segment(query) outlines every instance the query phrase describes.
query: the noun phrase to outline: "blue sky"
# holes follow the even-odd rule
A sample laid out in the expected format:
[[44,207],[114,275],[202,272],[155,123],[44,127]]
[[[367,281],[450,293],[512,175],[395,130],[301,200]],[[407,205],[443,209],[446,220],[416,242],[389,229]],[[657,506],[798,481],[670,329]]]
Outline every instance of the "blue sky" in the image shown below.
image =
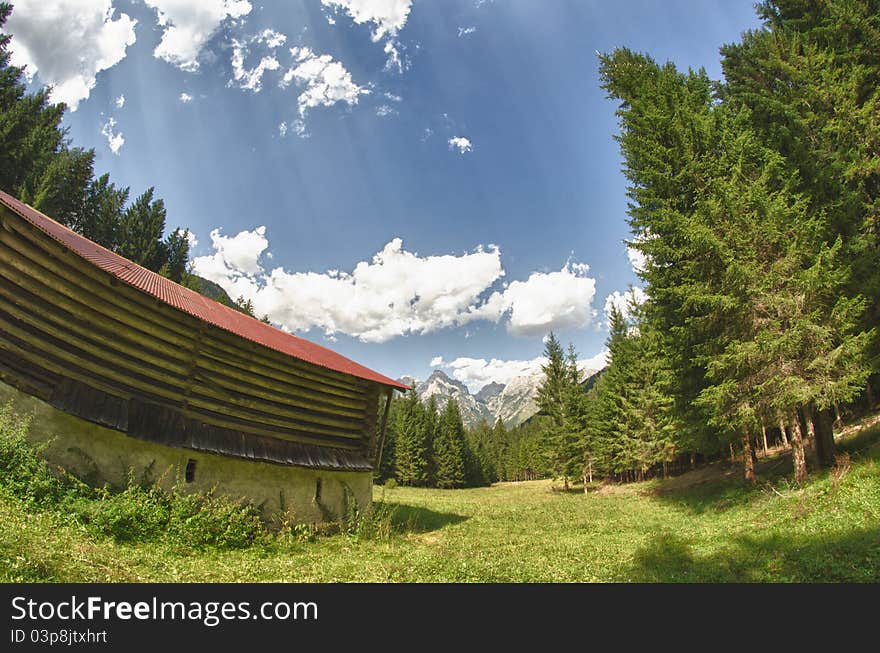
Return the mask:
[[550,328],[588,360],[604,350],[606,298],[639,283],[627,253],[626,199],[615,135],[615,107],[598,85],[597,54],[622,45],[720,77],[718,47],[758,24],[750,1],[433,0],[310,0],[260,3],[256,0],[19,0],[8,25],[15,63],[26,63],[35,83],[52,83],[56,98],[76,107],[63,120],[75,145],[96,148],[96,169],[137,194],[151,185],[168,206],[168,226],[190,227],[197,241],[192,253],[198,272],[251,299],[272,321],[389,375],[427,377],[432,363],[476,388],[534,366]]

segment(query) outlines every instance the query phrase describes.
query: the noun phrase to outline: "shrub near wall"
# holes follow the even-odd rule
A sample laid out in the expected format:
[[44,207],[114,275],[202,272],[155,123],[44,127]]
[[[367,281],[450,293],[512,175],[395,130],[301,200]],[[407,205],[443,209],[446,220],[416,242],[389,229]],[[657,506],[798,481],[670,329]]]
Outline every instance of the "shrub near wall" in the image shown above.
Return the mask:
[[108,488],[92,489],[62,469],[50,467],[40,454],[46,446],[34,446],[27,441],[29,419],[14,412],[10,403],[0,409],[0,492],[22,502],[31,508],[56,509],[73,521],[84,526],[97,535],[111,536],[117,542],[159,541],[188,548],[214,548],[229,549],[246,547],[269,535],[260,519],[257,507],[206,494],[183,493],[176,485],[168,492],[155,484],[145,487],[130,477],[127,487],[121,492],[111,492]]

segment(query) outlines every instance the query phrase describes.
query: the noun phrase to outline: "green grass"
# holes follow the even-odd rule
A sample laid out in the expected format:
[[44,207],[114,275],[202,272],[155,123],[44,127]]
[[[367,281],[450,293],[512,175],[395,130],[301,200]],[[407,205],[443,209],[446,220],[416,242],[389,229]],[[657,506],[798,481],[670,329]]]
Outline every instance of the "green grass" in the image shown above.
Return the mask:
[[235,581],[328,582],[351,581],[431,582],[732,581],[880,581],[880,426],[847,439],[853,463],[813,477],[803,489],[789,484],[786,458],[769,459],[761,465],[761,483],[752,489],[739,481],[736,468],[718,467],[667,481],[606,488],[589,494],[554,492],[549,482],[537,481],[468,490],[374,489],[379,513],[360,527],[325,536],[303,528],[260,537],[244,548],[194,547],[160,538],[127,542],[98,531],[65,513],[0,491],[0,581],[36,581]]

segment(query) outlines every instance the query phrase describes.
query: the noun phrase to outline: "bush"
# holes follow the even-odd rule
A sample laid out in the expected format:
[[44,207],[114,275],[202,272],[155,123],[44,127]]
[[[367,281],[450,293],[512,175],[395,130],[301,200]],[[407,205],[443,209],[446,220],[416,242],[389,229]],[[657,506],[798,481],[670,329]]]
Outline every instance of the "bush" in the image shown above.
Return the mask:
[[95,496],[76,500],[72,507],[76,515],[94,532],[110,536],[118,542],[135,542],[151,540],[162,536],[171,516],[169,503],[157,488],[146,489],[136,484],[130,479],[128,486],[121,492],[113,493],[105,489],[97,491]]
[[183,494],[176,487],[170,496],[171,502],[170,517],[167,526],[166,537],[176,544],[193,548],[214,547],[226,549],[243,548],[249,546],[267,533],[257,510],[252,506],[208,494]]
[[14,413],[11,403],[0,408],[0,491],[34,506],[55,510],[77,523],[83,524],[94,533],[111,537],[118,542],[142,542],[159,541],[188,548],[212,547],[226,549],[246,547],[268,534],[256,509],[252,506],[208,494],[186,494],[176,486],[168,493],[157,484],[142,486],[130,475],[126,488],[120,492],[112,492],[109,488],[93,489],[61,469],[53,470],[42,457],[46,445],[33,445],[26,438],[31,419]]
[[[50,467],[42,456],[46,445],[33,445],[26,438],[30,420],[13,412],[11,404],[0,408],[0,491],[27,504],[60,514],[64,519],[83,526],[94,535],[109,537],[120,543],[160,543],[186,549],[238,549],[256,544],[285,543],[311,541],[320,533],[343,533],[355,540],[388,538],[393,530],[393,509],[379,503],[361,512],[352,491],[345,486],[345,511],[336,521],[319,525],[293,524],[288,518],[277,533],[272,532],[262,523],[257,507],[210,493],[187,493],[177,484],[169,492],[158,484],[144,485],[137,482],[132,472],[123,491],[113,491],[107,487],[95,489],[83,483],[60,468]],[[385,486],[391,488],[397,484],[391,479]]]
[[32,445],[26,438],[31,418],[14,413],[11,402],[0,408],[0,487],[6,493],[33,505],[57,504],[71,491],[72,479],[68,479],[62,472],[54,473],[41,456],[47,445]]

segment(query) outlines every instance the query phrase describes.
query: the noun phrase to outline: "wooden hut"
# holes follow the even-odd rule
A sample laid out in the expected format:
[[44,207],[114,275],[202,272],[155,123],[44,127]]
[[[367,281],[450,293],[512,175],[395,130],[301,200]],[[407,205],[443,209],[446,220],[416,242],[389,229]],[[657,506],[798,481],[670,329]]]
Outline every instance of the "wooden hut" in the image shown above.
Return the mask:
[[46,456],[92,483],[124,484],[132,471],[138,481],[186,482],[190,487],[248,499],[262,506],[265,514],[292,513],[295,519],[314,521],[340,514],[348,497],[354,496],[362,508],[371,501],[372,471],[380,451],[391,395],[405,386],[321,346],[282,331],[204,297],[107,250],[0,191],[0,400],[36,413],[31,437],[51,443]]

